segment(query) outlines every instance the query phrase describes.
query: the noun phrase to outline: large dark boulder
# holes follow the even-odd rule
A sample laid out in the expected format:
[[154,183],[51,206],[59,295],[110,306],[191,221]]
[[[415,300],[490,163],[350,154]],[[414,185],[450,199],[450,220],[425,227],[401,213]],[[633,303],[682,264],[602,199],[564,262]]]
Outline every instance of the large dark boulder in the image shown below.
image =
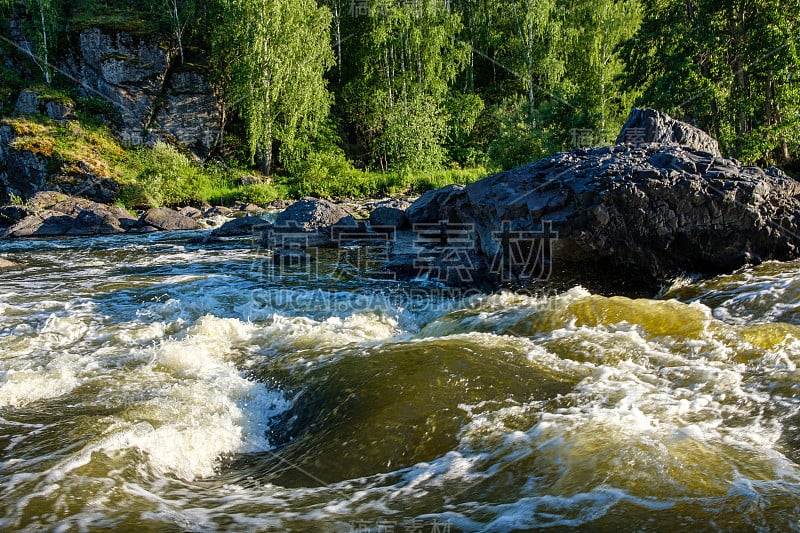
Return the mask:
[[674,119],[662,112],[649,108],[633,108],[616,141],[617,144],[627,143],[631,144],[654,143],[665,145],[678,145],[709,153],[717,157],[721,157],[717,141],[712,137],[698,128],[686,123]]
[[800,256],[800,184],[778,170],[739,166],[734,161],[713,156],[709,152],[674,146],[648,144],[637,146],[622,145],[557,154],[528,165],[489,177],[448,195],[437,215],[449,224],[468,223],[475,229],[474,249],[481,261],[476,274],[495,283],[525,284],[539,278],[564,286],[580,284],[603,293],[650,294],[682,274],[713,274],[731,271],[747,264],[770,259],[787,260]]
[[[716,142],[703,132],[651,109],[633,110],[616,146],[560,153],[525,166],[480,180],[463,188],[451,186],[425,194],[406,211],[409,219],[416,224],[413,248],[398,246],[387,267],[401,277],[419,276],[427,261],[429,276],[449,284],[464,284],[464,276],[442,278],[441,272],[466,272],[467,283],[477,287],[524,286],[544,282],[560,288],[580,285],[604,294],[651,295],[681,275],[707,275],[729,272],[748,264],[772,259],[787,260],[800,257],[800,184],[776,169],[745,166],[720,156]],[[630,129],[643,138],[630,139]]]
[[167,231],[184,230],[193,230],[201,228],[197,221],[178,212],[172,209],[164,207],[150,209],[140,216],[139,225],[143,227],[151,226],[159,230]]
[[409,224],[434,223],[439,221],[441,205],[449,199],[451,195],[459,193],[464,190],[464,185],[448,185],[442,188],[426,192],[404,211]]
[[340,231],[353,229],[353,232],[360,227],[352,219],[351,211],[345,207],[326,200],[313,198],[303,198],[289,206],[277,216],[274,224],[266,229],[262,234],[261,244],[268,249],[288,248],[301,249],[333,246],[337,241]]

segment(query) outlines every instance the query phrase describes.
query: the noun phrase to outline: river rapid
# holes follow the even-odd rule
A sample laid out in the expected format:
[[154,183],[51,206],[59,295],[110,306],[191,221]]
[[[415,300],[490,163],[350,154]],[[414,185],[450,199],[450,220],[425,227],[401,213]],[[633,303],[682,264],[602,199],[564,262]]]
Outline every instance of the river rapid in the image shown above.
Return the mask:
[[425,283],[372,280],[344,267],[336,250],[311,266],[276,270],[268,253],[242,239],[211,246],[196,245],[202,231],[102,238],[0,243],[0,253],[24,267],[0,272],[0,531],[490,531],[565,530],[632,531],[800,530],[800,263],[769,263],[709,280],[678,283],[653,300],[595,296],[579,286],[558,294],[455,294]]

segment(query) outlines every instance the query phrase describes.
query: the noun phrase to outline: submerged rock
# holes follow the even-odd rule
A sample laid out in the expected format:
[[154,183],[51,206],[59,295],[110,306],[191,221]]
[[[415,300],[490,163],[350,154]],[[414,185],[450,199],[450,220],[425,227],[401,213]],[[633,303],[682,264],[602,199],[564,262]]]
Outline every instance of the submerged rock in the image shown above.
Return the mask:
[[273,251],[273,260],[274,264],[284,267],[292,267],[303,266],[316,261],[315,257],[301,250],[286,248],[280,248]]

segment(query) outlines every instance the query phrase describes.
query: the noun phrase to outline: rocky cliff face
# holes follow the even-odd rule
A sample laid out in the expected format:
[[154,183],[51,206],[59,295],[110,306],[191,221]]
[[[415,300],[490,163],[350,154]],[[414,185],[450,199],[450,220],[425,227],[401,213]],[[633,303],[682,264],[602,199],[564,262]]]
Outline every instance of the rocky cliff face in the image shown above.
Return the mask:
[[125,32],[111,32],[97,27],[69,35],[69,48],[63,63],[67,72],[78,82],[81,95],[86,97],[99,96],[111,102],[120,113],[122,134],[125,141],[140,144],[144,141],[146,130],[156,109],[155,104],[165,84],[171,59],[168,43]]
[[220,139],[222,122],[221,105],[212,86],[202,73],[190,71],[178,71],[169,75],[162,97],[161,102],[150,125],[150,135],[146,140],[159,137],[165,140],[180,143],[202,159],[206,158],[215,147]]
[[81,96],[98,96],[112,103],[120,115],[119,134],[124,142],[136,145],[151,144],[160,138],[182,144],[199,157],[205,158],[214,147],[220,135],[222,120],[222,107],[207,77],[198,72],[185,70],[174,64],[175,52],[171,43],[151,34],[137,34],[133,32],[92,27],[69,35],[69,46],[63,62],[66,71],[78,82]]
[[[159,140],[182,145],[202,160],[207,158],[215,148],[221,136],[223,117],[222,105],[213,86],[200,66],[182,67],[175,64],[173,44],[154,34],[104,28],[79,29],[67,35],[66,44],[54,58],[64,72],[75,80],[81,97],[99,97],[110,103],[118,113],[118,120],[112,126],[125,145],[152,145]],[[90,168],[80,170],[80,162],[71,174],[60,176],[58,167],[41,154],[11,147],[16,136],[12,128],[0,125],[0,201],[8,201],[13,194],[27,200],[39,191],[53,189],[107,203],[113,202],[118,191],[117,183],[107,176],[95,175]],[[76,118],[74,104],[66,99],[42,97],[30,90],[24,90],[18,97],[13,113],[17,115],[41,113],[62,124]],[[24,38],[24,33],[18,32],[11,37]]]
[[28,150],[17,150],[11,146],[17,135],[10,125],[0,125],[0,201],[8,201],[12,195],[26,199],[31,197],[37,192],[46,188],[47,174],[47,158]]

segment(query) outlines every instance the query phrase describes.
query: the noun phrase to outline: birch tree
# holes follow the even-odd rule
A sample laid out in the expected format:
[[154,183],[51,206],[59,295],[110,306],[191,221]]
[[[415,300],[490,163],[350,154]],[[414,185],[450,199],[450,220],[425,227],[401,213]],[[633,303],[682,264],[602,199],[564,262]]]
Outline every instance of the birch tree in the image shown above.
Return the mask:
[[333,56],[329,43],[330,11],[311,0],[214,0],[210,7],[210,17],[212,58],[228,103],[244,121],[250,155],[258,164],[263,173],[268,175],[272,172],[275,143],[279,142],[287,155],[292,153],[298,140],[306,135],[312,135],[328,112],[330,99],[323,74],[333,65]]

